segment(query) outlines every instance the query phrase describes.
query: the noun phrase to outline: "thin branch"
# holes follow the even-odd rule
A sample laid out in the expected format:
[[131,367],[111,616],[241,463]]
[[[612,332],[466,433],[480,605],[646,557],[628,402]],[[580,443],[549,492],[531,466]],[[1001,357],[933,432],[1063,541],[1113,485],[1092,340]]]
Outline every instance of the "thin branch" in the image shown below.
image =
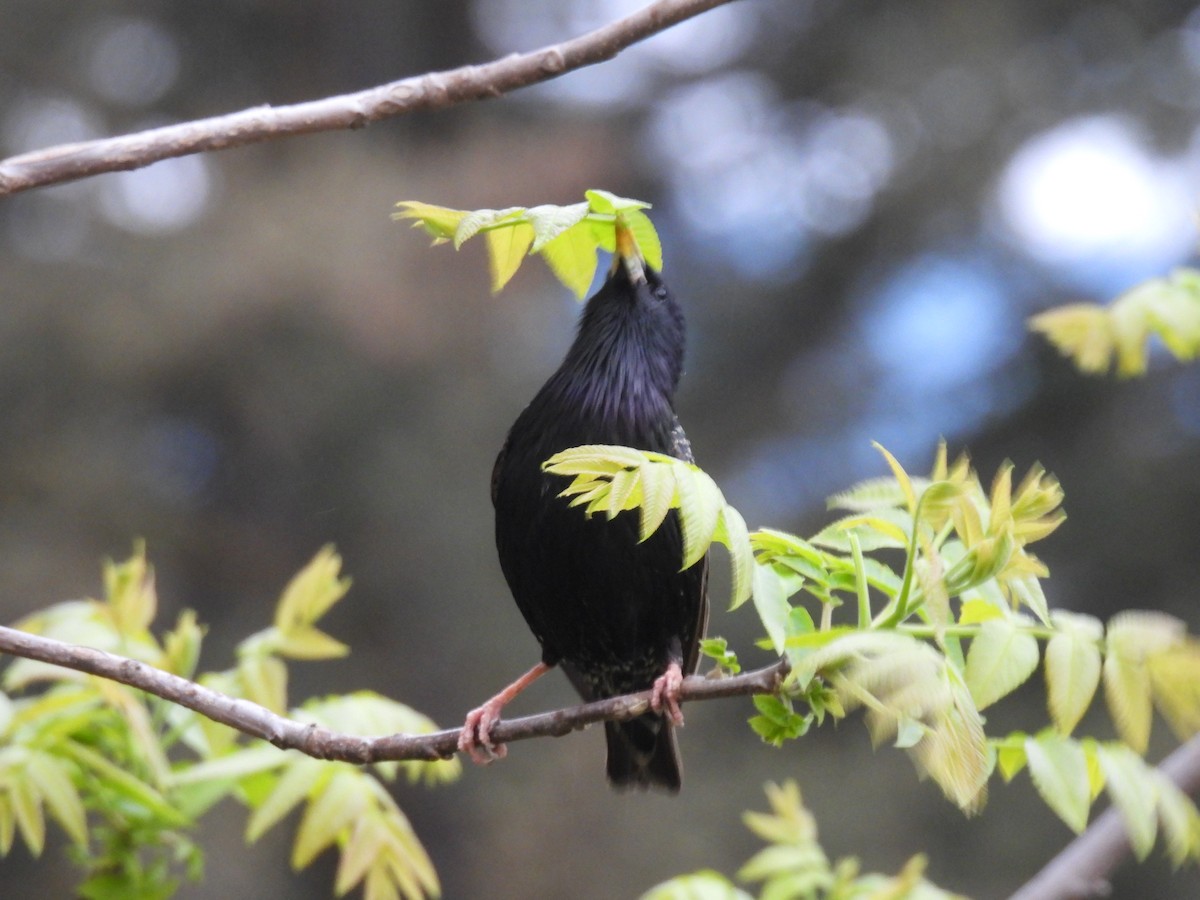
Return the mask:
[[[364,737],[337,733],[316,724],[298,722],[278,715],[253,702],[229,696],[141,662],[96,649],[78,646],[0,626],[0,652],[45,662],[126,684],[187,708],[252,737],[263,739],[282,749],[296,749],[312,757],[363,764],[393,760],[429,760],[452,757],[457,751],[458,728],[420,735],[400,734],[377,737]],[[490,732],[496,743],[507,743],[539,737],[560,736],[601,721],[619,721],[635,717],[649,710],[650,690],[511,720],[501,720]],[[775,692],[788,672],[788,664],[784,660],[761,669],[727,678],[713,679],[695,676],[685,679],[680,698],[685,701]]]
[[287,136],[366,126],[372,122],[421,110],[440,109],[468,101],[492,98],[610,59],[629,46],[692,17],[733,0],[658,0],[630,15],[573,39],[488,63],[411,77],[354,93],[280,107],[265,106],[127,135],[57,146],[27,153],[0,161],[0,196],[104,173],[141,168],[164,159],[263,142]]
[[[1081,900],[1085,898],[1106,897],[1112,893],[1107,879],[1130,853],[1131,848],[1124,822],[1117,807],[1110,807],[1088,829],[1054,857],[1029,881],[1012,896],[1009,900]],[[1194,795],[1200,788],[1200,735],[1197,735],[1171,753],[1158,768],[1173,783],[1187,794]]]

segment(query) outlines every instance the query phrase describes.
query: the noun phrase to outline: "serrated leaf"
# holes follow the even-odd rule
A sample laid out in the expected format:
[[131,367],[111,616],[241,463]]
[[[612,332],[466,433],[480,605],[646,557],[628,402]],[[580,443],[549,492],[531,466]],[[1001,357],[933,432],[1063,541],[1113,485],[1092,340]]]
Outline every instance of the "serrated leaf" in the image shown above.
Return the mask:
[[1027,761],[1024,745],[1024,735],[1020,735],[1020,742],[1005,741],[1000,743],[996,749],[997,767],[1006,783],[1010,781],[1025,768]]
[[292,578],[284,589],[276,609],[274,624],[285,637],[295,627],[313,625],[349,590],[351,579],[340,576],[341,558],[332,545],[326,545]]
[[580,299],[584,298],[594,278],[598,263],[596,245],[588,222],[583,221],[571,227],[549,242],[541,250],[541,254],[556,277]]
[[651,208],[651,204],[635,199],[622,197],[606,190],[600,189],[590,189],[585,191],[585,195],[592,211],[601,214],[614,214],[621,211]]
[[413,219],[412,227],[420,226],[439,243],[452,239],[458,226],[468,211],[443,207],[416,201],[403,201],[395,204],[402,211],[393,214],[393,218],[398,220]]
[[1138,860],[1144,860],[1154,846],[1157,834],[1157,804],[1158,790],[1143,759],[1129,747],[1119,744],[1100,744],[1097,749],[1098,760],[1105,779],[1106,788],[1115,805],[1120,810],[1131,845]]
[[1064,734],[1070,734],[1088,709],[1099,685],[1102,665],[1099,645],[1102,629],[1099,622],[1092,618],[1090,626],[1082,623],[1091,617],[1068,618],[1057,612],[1052,619],[1059,628],[1047,644],[1045,656],[1045,674],[1050,714],[1057,728]]
[[19,831],[31,855],[35,857],[39,856],[44,848],[45,832],[45,824],[40,796],[35,785],[26,771],[17,771],[8,773],[8,794]]
[[732,574],[732,596],[730,610],[736,609],[751,597],[753,585],[753,569],[755,562],[747,527],[741,514],[731,506],[725,505],[721,511],[715,537],[729,549]]
[[676,471],[674,466],[661,466],[647,465],[642,470],[642,483],[643,501],[640,524],[640,541],[645,541],[661,526],[671,508],[676,503],[677,487]]
[[675,877],[652,888],[641,896],[640,900],[753,900],[751,895],[738,888],[722,875],[712,870],[704,870],[694,873]]
[[31,754],[24,767],[24,775],[31,780],[55,820],[78,847],[87,847],[88,837],[85,811],[80,795],[62,761],[44,752],[36,752]]
[[237,671],[244,698],[256,703],[279,715],[286,715],[287,703],[287,669],[283,662],[273,656],[254,656],[244,656],[239,662]]
[[171,784],[176,787],[210,781],[236,780],[287,765],[296,754],[286,752],[265,744],[258,744],[234,752],[193,764],[179,770],[172,775]]
[[1195,858],[1200,852],[1200,818],[1192,799],[1160,773],[1155,773],[1158,795],[1158,813],[1168,853],[1174,865],[1179,867],[1190,858]]
[[972,696],[981,711],[1022,685],[1038,667],[1039,651],[1036,639],[1008,619],[992,619],[981,624],[978,634],[972,640],[967,654],[965,677]]
[[530,208],[527,212],[528,221],[533,230],[534,238],[530,251],[537,254],[545,244],[584,219],[590,210],[587,201],[566,206],[543,205]]
[[1104,309],[1094,304],[1072,304],[1049,310],[1034,316],[1028,322],[1030,328],[1045,335],[1063,354],[1072,358],[1080,370],[1086,373],[1103,373],[1109,369],[1114,349],[1114,337],[1109,317]]
[[721,511],[724,506],[724,499],[719,489],[707,474],[684,463],[676,465],[676,484],[679,502],[679,512],[684,548],[683,570],[689,568],[703,557],[712,541]]
[[534,230],[528,224],[518,223],[508,227],[491,230],[485,233],[491,285],[491,291],[498,294],[518,270],[529,252],[534,238]]
[[872,446],[883,455],[895,479],[903,494],[905,504],[910,514],[915,512],[916,506],[916,495],[910,478],[897,459],[885,448],[877,442],[872,442]]
[[1122,627],[1120,623],[1110,624],[1106,645],[1103,673],[1106,700],[1112,717],[1123,740],[1139,753],[1145,753],[1148,745],[1152,719],[1152,700],[1150,676],[1144,660],[1143,648],[1138,643],[1139,634],[1136,630]]
[[842,509],[852,512],[861,513],[881,509],[898,507],[905,504],[907,499],[901,486],[894,477],[879,477],[862,481],[845,490],[831,496],[826,501],[827,509]]
[[320,853],[335,842],[341,830],[351,825],[366,809],[368,798],[363,782],[369,776],[344,768],[335,773],[324,787],[312,799],[306,809],[296,836],[291,862],[293,868],[297,870],[303,869]]
[[459,250],[464,243],[485,228],[491,227],[510,219],[515,220],[525,214],[525,209],[521,207],[511,207],[504,209],[482,209],[469,212],[459,222],[453,237],[455,249]]
[[342,849],[335,878],[335,895],[341,896],[348,892],[364,878],[367,872],[376,862],[385,841],[386,834],[376,816],[368,815],[360,818],[354,825],[350,837]]
[[783,582],[772,566],[756,563],[753,572],[753,589],[752,594],[755,607],[776,653],[783,655],[787,639],[787,630],[791,609]]
[[1190,639],[1175,646],[1155,653],[1146,660],[1155,705],[1160,711],[1175,734],[1183,741],[1200,731],[1200,642]]
[[979,598],[973,598],[962,603],[958,620],[960,624],[966,625],[981,623],[998,618],[1004,615],[1004,611],[993,603]]
[[278,655],[299,660],[319,660],[345,657],[349,652],[348,646],[316,628],[302,627],[294,630],[280,641],[275,651]]
[[313,792],[317,789],[319,781],[324,774],[330,774],[326,764],[320,760],[304,757],[295,760],[286,767],[271,793],[253,812],[247,824],[245,839],[249,843],[255,842],[267,831],[280,821]]
[[1028,766],[1033,783],[1047,805],[1076,833],[1080,833],[1086,828],[1090,803],[1090,792],[1087,773],[1087,761],[1082,747],[1074,740],[1055,734],[1045,733],[1025,740],[1025,749]]
[[660,239],[654,226],[648,216],[639,209],[631,209],[621,214],[620,218],[631,233],[639,251],[648,265],[656,271],[661,271],[663,263],[663,253]]

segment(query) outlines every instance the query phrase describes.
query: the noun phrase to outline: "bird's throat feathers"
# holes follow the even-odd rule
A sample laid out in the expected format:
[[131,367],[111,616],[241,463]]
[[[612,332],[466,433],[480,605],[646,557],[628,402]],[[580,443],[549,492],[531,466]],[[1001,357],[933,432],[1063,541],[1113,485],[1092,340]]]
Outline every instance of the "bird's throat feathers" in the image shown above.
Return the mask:
[[682,373],[685,341],[685,326],[682,312],[658,274],[647,267],[645,283],[632,284],[624,266],[618,266],[595,296],[589,300],[581,318],[577,335],[561,366],[542,391],[555,396],[583,416],[611,422],[626,422],[635,427],[639,421],[656,420],[671,412],[674,393]]

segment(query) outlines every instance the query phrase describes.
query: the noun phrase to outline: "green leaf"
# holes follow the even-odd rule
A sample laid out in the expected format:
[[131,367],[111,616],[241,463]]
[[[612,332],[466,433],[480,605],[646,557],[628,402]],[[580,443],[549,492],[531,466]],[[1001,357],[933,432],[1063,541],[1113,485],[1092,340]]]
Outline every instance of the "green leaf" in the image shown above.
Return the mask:
[[535,235],[534,229],[522,222],[509,227],[489,231],[485,233],[492,293],[498,293],[508,283],[519,268],[528,254]]
[[154,619],[157,606],[153,569],[147,562],[144,542],[137,542],[132,558],[121,563],[105,562],[103,574],[107,601],[116,629],[122,635],[136,637],[143,633]]
[[485,228],[490,228],[509,221],[516,223],[524,214],[526,210],[522,207],[511,207],[504,209],[483,209],[470,212],[465,215],[458,224],[454,236],[454,245],[456,250],[461,248],[464,243]]
[[351,582],[349,578],[340,577],[341,558],[331,545],[325,545],[310,562],[293,577],[285,588],[277,606],[274,624],[285,637],[297,628],[310,626],[322,617],[349,589]]
[[542,205],[531,208],[527,211],[528,220],[533,229],[534,237],[530,252],[537,253],[550,241],[585,218],[590,210],[587,201],[567,206]]
[[254,774],[279,768],[286,765],[298,754],[294,751],[283,751],[267,744],[261,743],[224,755],[186,766],[173,773],[171,780],[172,785],[181,786],[210,781],[238,780]]
[[1087,759],[1079,743],[1055,733],[1044,733],[1026,740],[1025,749],[1028,766],[1033,783],[1045,802],[1074,832],[1080,833],[1086,828],[1090,803],[1090,792],[1087,770]]
[[652,888],[641,896],[640,900],[753,900],[751,895],[738,888],[722,875],[712,870],[703,870],[692,874],[675,877]]
[[78,847],[86,847],[88,840],[86,816],[82,800],[63,761],[47,753],[34,751],[30,756],[24,768],[25,777],[29,778],[56,821]]
[[318,783],[323,775],[332,774],[324,762],[307,757],[296,759],[287,766],[269,795],[253,812],[247,824],[245,838],[248,843],[255,842],[318,788]]
[[711,544],[724,503],[724,498],[714,482],[706,473],[686,463],[676,466],[676,484],[679,502],[679,513],[684,546],[683,569],[689,568],[703,557]]
[[902,493],[905,504],[910,514],[915,513],[916,507],[916,495],[912,482],[907,473],[895,457],[885,448],[877,442],[872,442],[872,446],[883,455]]
[[1191,798],[1160,773],[1154,772],[1158,795],[1158,812],[1169,856],[1176,867],[1180,866],[1190,858],[1196,858],[1200,853],[1200,816]]
[[1039,649],[1035,638],[1019,628],[1015,622],[1005,619],[991,619],[981,624],[978,635],[973,638],[967,655],[965,679],[980,711],[1010,693],[1026,681],[1036,669],[1039,661]]
[[1182,640],[1183,626],[1180,621],[1164,614],[1141,612],[1126,612],[1113,617],[1108,624],[1103,672],[1106,699],[1112,716],[1122,739],[1136,751],[1144,754],[1148,745],[1152,720],[1152,684],[1145,658],[1168,648]]
[[340,767],[310,802],[306,809],[298,831],[292,854],[292,867],[297,870],[305,868],[320,853],[333,844],[343,830],[354,823],[367,807],[368,796],[364,783],[369,777],[348,767]]
[[648,216],[639,209],[633,209],[623,213],[619,216],[631,233],[638,248],[647,264],[656,271],[662,271],[663,257],[661,242],[656,230]]
[[724,505],[720,512],[714,539],[724,544],[729,549],[732,571],[732,597],[730,609],[736,609],[751,597],[753,584],[753,572],[755,561],[747,527],[741,514],[731,506]]
[[557,278],[581,299],[585,296],[594,278],[598,263],[596,248],[590,227],[586,221],[578,223],[560,234],[541,248],[542,255]]
[[1089,707],[1098,687],[1101,674],[1101,656],[1099,644],[1103,634],[1103,628],[1100,622],[1092,617],[1055,611],[1052,618],[1057,630],[1047,645],[1045,656],[1045,675],[1047,686],[1049,712],[1056,726],[1062,734],[1070,734]]
[[997,767],[1006,783],[1010,781],[1025,768],[1027,761],[1025,750],[1025,741],[1028,737],[1024,733],[1018,732],[1005,741],[997,742],[996,751]]
[[788,624],[791,608],[783,581],[772,565],[755,563],[753,574],[753,598],[755,607],[776,653],[783,655],[786,645]]
[[[894,477],[879,477],[862,481],[847,489],[829,497],[826,502],[827,509],[841,509],[857,513],[902,507],[907,503],[907,497],[902,486]],[[926,482],[920,479],[913,479],[914,488],[923,489]]]
[[1157,834],[1157,811],[1158,791],[1147,766],[1140,756],[1127,746],[1120,744],[1099,744],[1097,748],[1098,760],[1105,779],[1107,791],[1122,815],[1131,845],[1138,860],[1144,860],[1154,846]]
[[435,243],[443,243],[453,238],[460,222],[467,215],[467,211],[448,208],[416,201],[403,201],[395,204],[401,211],[393,214],[393,218],[397,220],[413,219],[412,227],[422,227],[433,238]]
[[275,649],[276,654],[287,658],[310,661],[345,657],[349,652],[348,646],[316,628],[308,627],[298,627],[279,642]]
[[36,857],[40,855],[44,847],[45,833],[45,824],[41,802],[41,798],[36,785],[25,769],[8,772],[8,794],[13,810],[18,828],[31,854]]
[[622,197],[602,189],[591,189],[584,192],[592,211],[601,214],[613,214],[629,210],[637,210],[650,208],[651,204],[639,200]]

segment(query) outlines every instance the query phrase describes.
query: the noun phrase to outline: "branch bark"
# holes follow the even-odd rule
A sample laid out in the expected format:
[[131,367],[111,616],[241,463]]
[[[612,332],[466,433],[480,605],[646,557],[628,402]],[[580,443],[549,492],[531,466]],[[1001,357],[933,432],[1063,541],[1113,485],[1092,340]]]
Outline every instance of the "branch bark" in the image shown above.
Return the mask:
[[[79,646],[0,626],[0,652],[56,665],[126,684],[187,708],[252,737],[263,739],[282,749],[295,749],[315,758],[363,764],[395,760],[431,760],[451,757],[457,752],[458,728],[420,735],[402,734],[366,737],[338,733],[317,725],[284,718],[253,702],[229,696],[141,662],[96,649]],[[650,690],[497,723],[490,733],[498,744],[540,737],[561,736],[601,721],[631,719],[649,710]],[[776,691],[789,670],[786,660],[754,671],[720,679],[692,676],[684,680],[681,697],[684,702]]]
[[[1121,815],[1115,807],[1110,807],[1081,835],[1049,861],[1046,866],[1012,896],[1009,900],[1079,900],[1110,895],[1109,877],[1130,853],[1131,847]],[[1158,768],[1168,779],[1188,795],[1195,795],[1200,788],[1200,734],[1171,753]]]
[[0,196],[104,173],[136,169],[164,159],[258,143],[287,136],[365,126],[373,122],[421,110],[441,109],[464,102],[499,96],[612,58],[629,46],[730,0],[658,0],[631,14],[574,39],[480,65],[415,76],[354,93],[280,107],[263,106],[225,115],[120,136],[51,147],[0,160]]

